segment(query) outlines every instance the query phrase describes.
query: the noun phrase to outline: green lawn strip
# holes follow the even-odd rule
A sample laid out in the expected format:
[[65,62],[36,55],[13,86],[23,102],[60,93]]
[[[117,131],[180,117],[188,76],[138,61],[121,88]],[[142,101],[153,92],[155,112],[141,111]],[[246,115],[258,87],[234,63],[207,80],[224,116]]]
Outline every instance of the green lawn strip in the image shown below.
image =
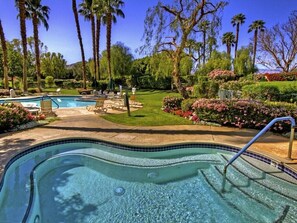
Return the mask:
[[274,86],[278,88],[280,92],[281,93],[285,92],[288,89],[297,89],[297,81],[272,81],[270,82],[260,82],[256,83],[256,85],[269,86]]
[[[61,89],[60,93],[58,94],[65,95],[79,95],[78,91],[76,90],[78,89]],[[43,88],[43,93],[53,94],[53,95],[57,94],[56,90],[58,89],[56,88],[45,88],[44,90]]]
[[179,94],[168,91],[136,91],[136,101],[143,103],[143,108],[133,112],[131,112],[130,118],[127,113],[117,114],[110,114],[103,116],[103,118],[112,122],[120,124],[135,126],[151,126],[174,125],[187,125],[193,123],[188,120],[162,111],[161,109],[162,105],[162,101],[165,96],[179,96]]

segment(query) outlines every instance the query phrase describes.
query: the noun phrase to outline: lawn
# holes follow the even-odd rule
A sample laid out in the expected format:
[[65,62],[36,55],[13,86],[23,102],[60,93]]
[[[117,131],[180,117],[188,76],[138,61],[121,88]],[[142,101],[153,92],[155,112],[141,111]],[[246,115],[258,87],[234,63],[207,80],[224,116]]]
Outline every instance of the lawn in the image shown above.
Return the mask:
[[297,81],[273,81],[269,82],[260,82],[256,83],[256,85],[269,86],[273,86],[278,88],[280,92],[281,93],[282,93],[288,90],[289,89],[297,89]]
[[155,90],[149,91],[144,91],[138,90],[136,93],[136,101],[143,103],[144,107],[131,113],[130,118],[127,113],[117,114],[109,114],[101,117],[105,119],[115,123],[134,126],[153,126],[174,125],[187,125],[193,123],[190,121],[185,119],[162,111],[161,109],[162,105],[162,101],[165,96],[178,96],[179,94],[168,91],[159,91]]
[[[78,91],[76,90],[78,89],[61,89],[60,94],[63,95],[79,95]],[[52,94],[56,94],[56,92],[57,88],[47,88],[43,89],[44,94],[45,93]]]

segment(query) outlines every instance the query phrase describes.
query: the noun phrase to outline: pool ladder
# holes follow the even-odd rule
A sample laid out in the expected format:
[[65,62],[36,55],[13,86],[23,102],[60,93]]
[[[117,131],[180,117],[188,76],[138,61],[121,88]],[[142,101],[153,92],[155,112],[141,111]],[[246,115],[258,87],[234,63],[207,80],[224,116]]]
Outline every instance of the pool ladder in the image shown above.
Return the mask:
[[44,98],[49,98],[57,107],[58,108],[59,108],[59,104],[54,100],[53,99],[52,97],[51,97],[47,94],[42,96],[42,100],[46,99]]
[[294,133],[295,127],[296,126],[295,119],[289,116],[285,117],[279,117],[274,119],[265,126],[255,137],[251,140],[236,154],[232,157],[224,167],[224,175],[226,175],[227,169],[230,164],[231,164],[243,153],[261,136],[267,131],[268,131],[270,127],[274,125],[276,122],[283,121],[290,121],[291,123],[291,131],[289,143],[288,155],[287,157],[288,159],[292,159],[292,149],[294,137]]

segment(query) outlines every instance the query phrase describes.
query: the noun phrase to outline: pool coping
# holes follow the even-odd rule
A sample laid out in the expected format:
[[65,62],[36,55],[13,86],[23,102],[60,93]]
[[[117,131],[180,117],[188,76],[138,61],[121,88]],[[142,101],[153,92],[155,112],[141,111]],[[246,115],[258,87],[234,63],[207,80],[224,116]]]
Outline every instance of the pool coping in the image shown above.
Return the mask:
[[[139,152],[157,152],[178,149],[183,149],[195,147],[199,146],[205,148],[216,149],[231,152],[238,152],[241,148],[230,145],[219,143],[188,142],[180,143],[176,143],[160,145],[142,145],[144,146],[112,142],[100,139],[88,137],[69,137],[65,138],[54,139],[43,142],[38,143],[28,147],[24,148],[24,150],[12,156],[6,164],[2,173],[0,176],[0,192],[2,189],[6,172],[12,164],[20,158],[32,152],[34,152],[50,146],[59,145],[67,143],[84,143],[101,144],[111,146],[116,149]],[[297,180],[297,173],[291,168],[284,163],[270,157],[258,153],[254,151],[246,151],[242,154],[256,159],[274,167],[288,175]]]

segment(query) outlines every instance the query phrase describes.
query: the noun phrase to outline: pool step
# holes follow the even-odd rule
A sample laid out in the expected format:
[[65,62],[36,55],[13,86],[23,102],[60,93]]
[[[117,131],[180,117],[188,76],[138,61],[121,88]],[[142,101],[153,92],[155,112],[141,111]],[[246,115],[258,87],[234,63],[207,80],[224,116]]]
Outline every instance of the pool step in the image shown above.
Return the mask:
[[237,209],[240,213],[249,217],[254,222],[273,222],[279,218],[282,214],[284,207],[277,205],[277,207],[273,207],[264,201],[260,200],[259,197],[255,196],[253,192],[247,192],[241,189],[246,186],[242,181],[235,184],[227,179],[226,178],[225,185],[223,185],[223,177],[220,172],[218,167],[213,166],[210,170],[202,170],[200,171],[203,177],[206,181],[212,188],[214,190],[230,205]]
[[[235,176],[236,174],[241,180],[245,179],[246,183],[251,184],[251,183],[256,184],[257,184],[262,187],[270,189],[272,191],[282,197],[280,198],[282,199],[297,200],[297,193],[296,191],[297,185],[291,183],[272,175],[267,172],[265,172],[253,165],[244,158],[240,158],[240,162],[233,162],[233,164],[228,167],[227,176],[228,177],[229,176],[229,172],[234,171]],[[222,158],[226,161],[230,159],[224,155],[222,155]],[[286,184],[286,187],[283,187],[284,184]],[[275,183],[271,184],[271,182],[272,181]],[[231,177],[234,175],[230,175]],[[278,171],[277,169],[274,170]]]

